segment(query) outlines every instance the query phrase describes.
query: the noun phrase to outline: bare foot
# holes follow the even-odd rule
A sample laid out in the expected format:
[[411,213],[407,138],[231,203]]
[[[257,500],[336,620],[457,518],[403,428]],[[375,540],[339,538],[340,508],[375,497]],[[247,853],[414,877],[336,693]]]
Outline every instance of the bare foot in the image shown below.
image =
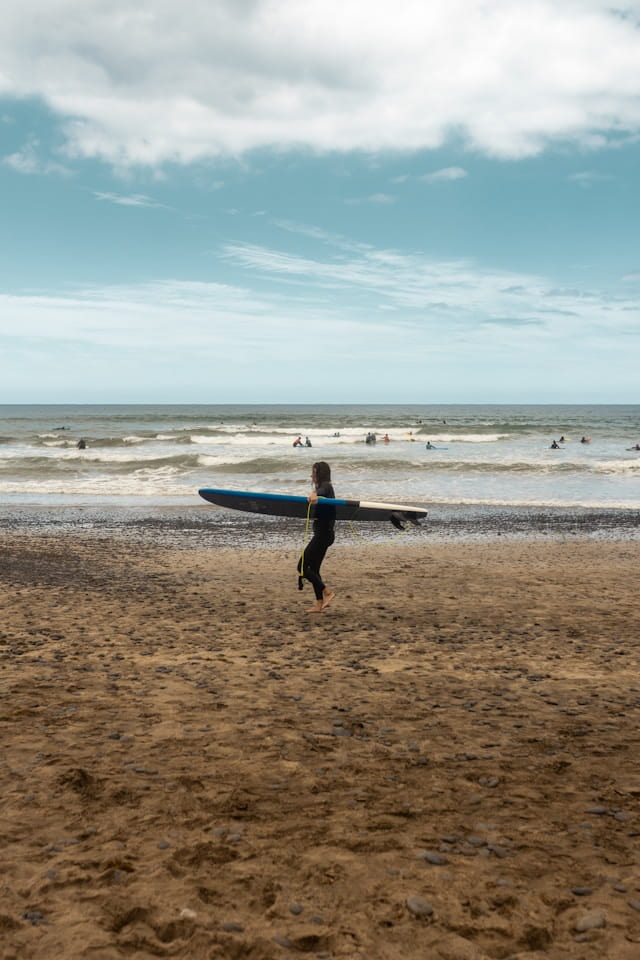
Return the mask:
[[325,609],[335,598],[335,592],[329,589],[325,589],[321,603],[321,610]]
[[323,600],[318,600],[313,606],[307,609],[306,613],[320,613],[323,608]]

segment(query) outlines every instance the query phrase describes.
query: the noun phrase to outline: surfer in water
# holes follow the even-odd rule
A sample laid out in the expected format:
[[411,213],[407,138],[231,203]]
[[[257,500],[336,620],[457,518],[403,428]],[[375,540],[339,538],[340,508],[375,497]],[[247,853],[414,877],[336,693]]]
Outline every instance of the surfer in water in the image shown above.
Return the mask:
[[314,488],[308,498],[310,504],[317,504],[313,524],[313,537],[304,550],[298,563],[299,589],[303,589],[303,578],[312,584],[317,602],[306,611],[309,613],[319,613],[332,602],[335,596],[334,591],[327,587],[320,574],[320,568],[329,547],[334,543],[335,507],[318,504],[318,497],[336,499],[331,480],[330,465],[323,461],[313,463],[311,476]]

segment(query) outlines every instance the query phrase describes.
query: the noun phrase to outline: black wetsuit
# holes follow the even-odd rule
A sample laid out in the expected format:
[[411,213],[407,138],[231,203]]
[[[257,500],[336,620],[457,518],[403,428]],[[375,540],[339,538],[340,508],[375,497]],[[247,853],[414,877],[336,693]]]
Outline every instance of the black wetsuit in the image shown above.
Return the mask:
[[[302,590],[302,578],[306,579],[312,584],[317,601],[322,599],[325,585],[320,575],[320,568],[329,547],[334,543],[335,507],[326,505],[319,502],[315,507],[315,515],[313,523],[313,536],[298,563],[299,586]],[[319,497],[335,499],[335,494],[331,483],[326,482],[319,485],[316,490]],[[304,568],[301,567],[304,560]]]

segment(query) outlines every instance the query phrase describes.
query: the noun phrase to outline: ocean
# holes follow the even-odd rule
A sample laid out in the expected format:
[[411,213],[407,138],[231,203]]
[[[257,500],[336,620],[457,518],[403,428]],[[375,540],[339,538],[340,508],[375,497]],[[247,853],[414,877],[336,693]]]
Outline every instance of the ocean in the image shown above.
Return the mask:
[[[318,459],[330,463],[336,492],[341,497],[425,504],[436,509],[498,507],[639,510],[640,502],[640,406],[608,405],[166,405],[0,405],[0,503],[23,506],[184,506],[202,502],[196,492],[204,486],[299,494],[309,490],[311,464]],[[311,446],[293,447],[296,437],[308,438]],[[365,443],[368,434],[376,434],[376,443]]]

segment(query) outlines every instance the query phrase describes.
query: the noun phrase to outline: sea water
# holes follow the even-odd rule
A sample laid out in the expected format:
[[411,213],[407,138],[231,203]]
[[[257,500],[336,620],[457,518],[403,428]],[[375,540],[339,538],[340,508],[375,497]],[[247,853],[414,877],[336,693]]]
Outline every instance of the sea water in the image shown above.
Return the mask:
[[[197,501],[200,486],[299,494],[309,490],[312,462],[323,459],[331,465],[337,496],[421,504],[640,509],[640,451],[633,449],[640,440],[640,405],[446,405],[86,405],[0,406],[0,500],[6,504],[71,505],[186,505]],[[312,446],[293,447],[298,435]],[[367,434],[375,434],[376,443],[366,443]],[[557,450],[550,447],[564,437]]]

